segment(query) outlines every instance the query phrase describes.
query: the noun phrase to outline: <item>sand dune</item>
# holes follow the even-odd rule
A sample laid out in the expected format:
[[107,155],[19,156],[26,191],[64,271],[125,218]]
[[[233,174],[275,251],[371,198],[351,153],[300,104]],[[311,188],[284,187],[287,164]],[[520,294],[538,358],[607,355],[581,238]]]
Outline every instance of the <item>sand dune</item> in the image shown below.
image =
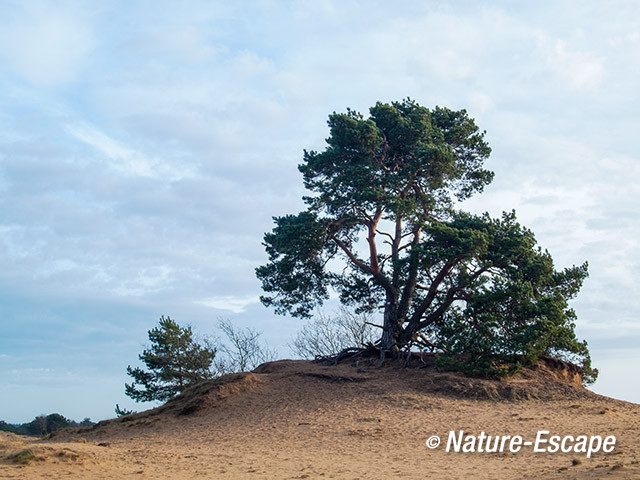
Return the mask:
[[[640,406],[600,396],[582,389],[576,371],[561,363],[545,361],[508,381],[479,380],[437,371],[426,357],[426,365],[388,365],[379,369],[366,362],[333,366],[311,362],[285,360],[262,365],[252,373],[236,374],[196,386],[162,406],[147,412],[98,423],[94,428],[62,431],[43,441],[7,434],[0,437],[0,478],[78,478],[95,479],[132,478],[327,479],[427,479],[561,479],[640,478]],[[471,453],[444,451],[449,430],[478,434],[519,436],[532,441],[541,429],[553,435],[616,436],[616,446],[611,453],[598,452],[588,459],[584,453],[535,453],[530,446],[517,452]],[[437,449],[428,449],[424,443],[431,435],[439,435],[443,442]]]

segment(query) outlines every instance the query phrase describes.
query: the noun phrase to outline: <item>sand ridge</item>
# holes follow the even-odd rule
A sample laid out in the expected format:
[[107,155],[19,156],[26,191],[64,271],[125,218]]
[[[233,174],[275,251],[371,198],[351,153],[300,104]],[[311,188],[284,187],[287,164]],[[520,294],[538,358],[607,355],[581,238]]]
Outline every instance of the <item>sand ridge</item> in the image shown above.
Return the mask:
[[[561,479],[640,478],[640,406],[596,395],[580,387],[574,372],[564,364],[545,361],[508,381],[477,380],[455,373],[437,371],[428,358],[420,364],[406,368],[392,362],[380,370],[367,361],[334,365],[288,360],[264,364],[251,373],[235,374],[195,386],[157,409],[100,423],[92,428],[61,431],[45,441],[7,435],[0,437],[0,478],[162,478],[281,479],[316,478],[355,479],[424,478],[447,479]],[[519,435],[532,440],[540,429],[560,435],[617,435],[617,446],[609,455],[599,451],[591,459],[576,453],[533,453],[530,448],[516,453],[446,453],[443,445],[432,451],[424,445],[429,436],[438,435],[445,441],[450,430],[497,435]],[[29,448],[39,449],[36,458],[23,465],[8,457]]]

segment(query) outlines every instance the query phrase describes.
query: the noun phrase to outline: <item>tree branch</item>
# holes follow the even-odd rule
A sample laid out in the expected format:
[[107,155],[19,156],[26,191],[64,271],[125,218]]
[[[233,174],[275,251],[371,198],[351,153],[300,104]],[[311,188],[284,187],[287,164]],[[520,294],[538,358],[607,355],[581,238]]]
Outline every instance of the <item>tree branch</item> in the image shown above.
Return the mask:
[[394,239],[394,237],[390,234],[386,232],[384,232],[380,230],[376,229],[376,233],[387,236],[392,242]]
[[333,234],[330,234],[330,238],[342,249],[353,263],[358,267],[367,273],[374,274],[374,273],[371,267],[360,260],[354,255],[344,243]]
[[384,289],[388,292],[394,292],[394,289],[391,283],[385,275],[379,271],[375,272],[371,267],[357,258],[342,241],[332,234],[330,234],[330,238],[340,247],[354,264],[359,268],[365,272],[372,275]]
[[369,244],[370,256],[370,263],[372,271],[376,274],[380,272],[380,267],[378,261],[377,251],[377,247],[375,241],[375,237],[377,225],[382,215],[382,209],[378,207],[374,217],[368,226],[369,233],[367,239]]
[[376,324],[366,321],[364,323],[372,326],[375,327],[382,329],[384,329],[384,327],[380,325]]
[[422,227],[419,227],[414,230],[414,236],[411,243],[412,249],[410,255],[410,269],[408,279],[403,290],[398,310],[399,318],[405,318],[410,307],[412,299],[414,295],[417,283],[418,271],[419,268],[415,249],[419,243]]
[[447,293],[445,300],[441,303],[439,307],[431,313],[422,321],[417,323],[417,327],[414,331],[418,331],[423,329],[430,325],[440,318],[446,311],[448,309],[455,299],[455,294],[454,289],[450,289]]
[[402,218],[399,214],[396,218],[395,229],[395,236],[392,243],[392,252],[393,268],[392,281],[394,286],[398,286],[400,277],[399,260],[400,243],[402,238]]
[[431,305],[437,293],[438,288],[447,275],[459,260],[457,258],[453,258],[446,263],[432,282],[430,286],[426,297],[418,307],[412,316],[409,322],[412,323],[417,323]]

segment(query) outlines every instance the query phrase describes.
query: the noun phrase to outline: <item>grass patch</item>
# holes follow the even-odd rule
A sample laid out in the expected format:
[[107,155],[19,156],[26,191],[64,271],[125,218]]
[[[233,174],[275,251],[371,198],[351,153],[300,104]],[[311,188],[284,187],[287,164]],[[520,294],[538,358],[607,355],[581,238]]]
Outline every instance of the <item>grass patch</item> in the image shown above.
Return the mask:
[[31,448],[25,449],[11,455],[7,456],[7,459],[17,464],[22,465],[27,465],[33,461],[40,458],[36,456],[36,450]]
[[66,448],[64,448],[56,454],[56,456],[62,459],[68,460],[71,461],[76,461],[81,457],[80,453],[70,449]]

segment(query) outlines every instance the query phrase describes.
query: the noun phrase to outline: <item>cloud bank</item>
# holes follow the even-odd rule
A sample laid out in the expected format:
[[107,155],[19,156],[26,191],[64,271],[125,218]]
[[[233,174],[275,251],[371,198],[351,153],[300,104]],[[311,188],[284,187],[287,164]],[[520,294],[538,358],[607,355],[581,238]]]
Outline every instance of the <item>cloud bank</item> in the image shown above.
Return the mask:
[[467,202],[466,208],[496,214],[513,208],[562,267],[589,260],[591,275],[575,305],[579,316],[578,333],[589,340],[596,365],[603,370],[595,391],[640,402],[640,382],[606,379],[640,379],[632,367],[640,340],[637,206],[640,202],[640,163],[637,148],[640,43],[639,8],[630,2],[545,2],[529,7],[508,2],[443,4],[439,2],[326,2],[190,2],[187,6],[166,2],[126,4],[110,1],[97,6],[71,2],[4,3],[0,10],[0,319],[4,334],[0,342],[0,379],[6,387],[0,395],[5,420],[20,422],[54,410],[75,418],[111,416],[114,403],[130,406],[122,395],[126,364],[134,364],[148,331],[164,313],[210,334],[219,315],[259,328],[284,357],[290,354],[286,345],[301,323],[266,310],[256,301],[261,291],[252,271],[266,259],[260,241],[271,227],[271,217],[300,210],[303,191],[297,168],[303,149],[323,149],[327,114],[350,107],[364,112],[376,102],[412,97],[424,105],[467,109],[486,132],[493,151],[489,164],[497,178],[485,193]]

